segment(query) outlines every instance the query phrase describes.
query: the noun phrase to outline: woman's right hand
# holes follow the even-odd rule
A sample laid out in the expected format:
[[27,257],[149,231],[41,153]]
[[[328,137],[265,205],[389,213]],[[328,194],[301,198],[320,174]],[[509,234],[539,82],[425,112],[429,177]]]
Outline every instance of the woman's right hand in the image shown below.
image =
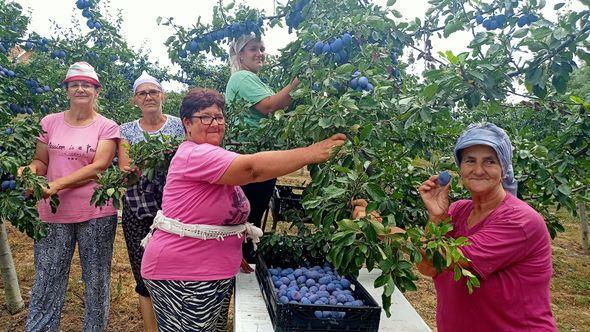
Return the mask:
[[135,173],[139,176],[141,176],[141,171],[138,166],[132,166],[134,167],[128,166],[122,166],[121,170],[124,172],[131,173]]
[[[367,213],[366,211],[368,204],[367,200],[360,198],[362,199],[353,199],[351,202],[353,209],[352,215],[352,219],[359,219],[367,217]],[[378,211],[374,210],[370,212],[370,218],[378,222],[382,222],[383,220]]]
[[21,176],[25,168],[29,168],[32,173],[35,174],[36,174],[36,167],[33,165],[30,165],[26,166],[22,166],[17,169],[17,176]]
[[446,218],[449,206],[449,200],[448,196],[450,185],[450,183],[445,186],[440,186],[437,180],[439,175],[433,175],[421,185],[418,189],[425,206],[431,219],[442,219]]
[[343,133],[339,133],[333,135],[329,138],[311,145],[307,147],[310,159],[312,159],[310,163],[311,164],[323,163],[329,158],[332,151],[335,147],[341,146],[346,142],[346,137]]
[[21,176],[23,172],[26,167],[30,167],[28,166],[20,166],[17,170],[17,176],[21,177],[19,176]]

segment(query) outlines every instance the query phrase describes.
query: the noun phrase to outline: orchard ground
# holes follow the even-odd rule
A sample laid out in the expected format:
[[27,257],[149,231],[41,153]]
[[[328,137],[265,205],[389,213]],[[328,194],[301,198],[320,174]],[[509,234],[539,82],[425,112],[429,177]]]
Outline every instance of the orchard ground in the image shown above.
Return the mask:
[[[584,253],[580,245],[580,226],[576,219],[563,215],[566,232],[561,234],[552,242],[554,275],[552,281],[552,307],[560,331],[590,331],[590,256]],[[133,290],[134,284],[121,227],[118,226],[112,265],[112,296],[108,331],[142,331],[142,322],[137,307],[137,297]],[[22,294],[27,306],[34,277],[33,242],[30,238],[19,232],[12,225],[7,224],[8,237],[17,270]],[[76,251],[70,274],[67,297],[62,314],[61,331],[79,331],[82,324],[84,309],[83,304],[84,290],[79,261]],[[435,331],[435,307],[436,303],[434,287],[431,278],[421,277],[417,283],[418,291],[404,294],[425,320]],[[23,331],[27,313],[26,309],[15,315],[10,315],[5,307],[3,293],[0,297],[0,331]],[[291,184],[302,184],[298,178],[285,181]],[[3,285],[0,280],[0,292],[3,292]],[[267,228],[269,231],[272,223],[267,223]]]

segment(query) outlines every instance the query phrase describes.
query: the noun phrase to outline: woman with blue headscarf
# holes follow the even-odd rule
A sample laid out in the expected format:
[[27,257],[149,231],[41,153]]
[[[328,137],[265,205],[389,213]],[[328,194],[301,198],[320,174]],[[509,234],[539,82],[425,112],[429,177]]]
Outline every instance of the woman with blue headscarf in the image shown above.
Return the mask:
[[429,215],[429,221],[437,224],[450,217],[454,229],[447,234],[454,238],[467,237],[470,245],[461,248],[462,253],[470,260],[463,265],[477,275],[481,285],[469,295],[465,282],[454,282],[452,269],[438,272],[426,258],[417,266],[420,272],[433,278],[437,293],[437,330],[443,331],[555,331],[556,327],[550,306],[550,281],[552,270],[550,238],[542,216],[527,204],[516,197],[517,186],[512,166],[512,146],[505,131],[490,123],[471,125],[459,138],[454,150],[455,160],[460,170],[461,181],[471,195],[471,199],[460,200],[449,205],[448,195],[450,184],[440,185],[437,175],[432,176],[420,186],[419,191]]

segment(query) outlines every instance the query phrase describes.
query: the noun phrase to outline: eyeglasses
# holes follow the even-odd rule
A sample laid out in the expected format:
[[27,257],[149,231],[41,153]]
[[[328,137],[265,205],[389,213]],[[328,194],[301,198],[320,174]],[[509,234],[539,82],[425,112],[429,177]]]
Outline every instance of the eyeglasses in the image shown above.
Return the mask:
[[139,99],[143,99],[147,98],[148,95],[152,97],[153,98],[159,97],[161,91],[157,90],[150,90],[148,91],[143,91],[137,92],[136,91],[135,96],[141,98]]
[[69,83],[67,87],[69,89],[75,90],[80,89],[85,90],[89,90],[94,88],[94,85],[86,83]]
[[206,125],[210,125],[212,124],[214,119],[216,120],[218,124],[224,124],[225,120],[224,116],[215,116],[215,117],[208,115],[203,115],[201,116],[191,116],[191,118],[199,118],[202,124]]

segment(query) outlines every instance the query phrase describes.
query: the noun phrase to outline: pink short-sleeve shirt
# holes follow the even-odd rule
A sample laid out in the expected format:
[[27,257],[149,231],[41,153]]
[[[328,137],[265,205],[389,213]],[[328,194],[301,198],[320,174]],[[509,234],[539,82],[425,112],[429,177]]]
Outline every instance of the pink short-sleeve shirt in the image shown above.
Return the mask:
[[[197,144],[186,140],[180,146],[171,162],[163,195],[162,212],[166,217],[176,219],[184,223],[228,226],[246,223],[250,208],[249,203],[241,188],[237,186],[216,184],[238,154],[210,144]],[[241,248],[244,237],[230,236],[220,240],[214,239],[204,240],[188,237],[183,237],[160,230],[156,230],[145,250],[141,266],[142,278],[154,280],[170,280],[203,281],[227,279],[236,275],[239,271],[242,255]]]
[[434,277],[437,294],[437,329],[442,332],[449,331],[555,331],[556,327],[550,306],[550,283],[552,268],[550,238],[543,218],[534,209],[508,193],[502,203],[484,220],[470,229],[467,228],[467,219],[473,207],[472,200],[463,200],[453,203],[449,210],[455,228],[448,234],[454,238],[463,236],[467,237],[471,245],[462,248],[464,255],[471,260],[472,269],[479,277],[481,286],[469,295],[463,278],[458,281],[453,281],[453,271],[446,271]]
[[[94,121],[84,126],[72,126],[65,122],[65,112],[47,115],[40,121],[43,132],[37,139],[47,145],[49,160],[46,177],[48,182],[64,177],[93,162],[98,144],[100,140],[116,140],[120,138],[119,126],[113,121],[99,114]],[[79,187],[63,189],[58,194],[60,203],[56,213],[52,213],[48,200],[41,200],[38,205],[39,216],[42,221],[50,223],[75,223],[116,214],[116,210],[109,201],[107,205],[100,208],[94,206],[90,202],[96,183],[92,181]]]

